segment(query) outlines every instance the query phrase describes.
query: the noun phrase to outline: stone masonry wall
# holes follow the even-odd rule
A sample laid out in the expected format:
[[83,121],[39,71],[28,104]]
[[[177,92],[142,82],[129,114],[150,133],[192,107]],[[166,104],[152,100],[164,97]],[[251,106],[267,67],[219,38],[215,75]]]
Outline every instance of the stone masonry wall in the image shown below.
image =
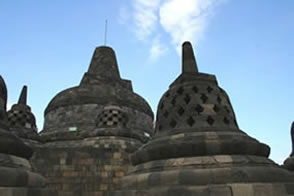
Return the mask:
[[104,196],[108,190],[113,190],[114,187],[119,178],[125,175],[130,168],[132,167],[128,156],[142,145],[138,140],[127,138],[110,136],[108,137],[98,137],[81,140],[61,141],[47,143],[35,149],[35,153],[31,161],[34,167],[47,178],[47,187],[57,191],[57,196]]
[[[77,131],[90,132],[96,127],[97,116],[103,111],[104,105],[92,104],[84,104],[82,105],[75,105],[63,107],[60,107],[46,114],[45,119],[44,126],[44,130],[41,134],[42,136],[49,135],[51,136],[54,132],[65,133],[69,131],[71,127],[76,127]],[[129,121],[128,123],[128,127],[133,130],[134,129],[143,129],[143,131],[151,135],[153,130],[152,127],[152,122],[153,120],[151,116],[138,110],[134,109],[128,107],[120,106],[120,109],[125,112],[128,116]]]

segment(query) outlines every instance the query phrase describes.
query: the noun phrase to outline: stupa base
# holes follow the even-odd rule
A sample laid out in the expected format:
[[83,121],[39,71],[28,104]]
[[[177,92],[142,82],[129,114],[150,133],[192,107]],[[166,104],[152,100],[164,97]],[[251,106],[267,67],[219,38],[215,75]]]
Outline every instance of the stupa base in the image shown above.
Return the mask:
[[294,184],[286,184],[274,183],[276,184],[268,183],[235,183],[233,184],[216,185],[198,186],[181,186],[171,187],[165,188],[167,187],[154,188],[150,187],[149,189],[141,190],[127,190],[111,192],[107,196],[288,196],[294,194],[293,189],[291,193],[290,187],[294,185]]
[[119,191],[110,192],[108,196],[199,196],[283,196],[294,195],[293,183],[294,174],[282,168],[266,157],[242,155],[216,155],[214,156],[205,156],[180,158],[152,161],[135,166],[134,170],[120,180],[117,189]]
[[53,191],[49,190],[47,190],[44,188],[35,188],[17,187],[0,187],[0,195],[3,196],[52,196],[56,195]]

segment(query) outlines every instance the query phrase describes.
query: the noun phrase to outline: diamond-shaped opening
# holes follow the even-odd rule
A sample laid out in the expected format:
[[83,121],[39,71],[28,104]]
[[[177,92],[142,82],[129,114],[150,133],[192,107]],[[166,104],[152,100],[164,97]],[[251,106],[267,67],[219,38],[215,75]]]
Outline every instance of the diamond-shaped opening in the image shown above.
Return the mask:
[[198,93],[198,89],[197,86],[193,86],[192,90],[196,93]]
[[206,120],[209,125],[213,125],[214,121],[214,119],[210,116],[208,116],[207,120]]
[[191,127],[195,124],[195,120],[190,116],[187,120],[188,125]]
[[173,128],[175,128],[177,124],[177,122],[173,119],[171,120],[169,125]]
[[195,109],[197,112],[199,114],[204,111],[204,108],[200,105],[198,103]]
[[213,109],[217,114],[220,110],[220,108],[216,105],[214,105]]
[[225,109],[228,114],[232,113],[231,112],[230,109],[226,106],[224,106]]
[[167,118],[169,114],[166,110],[163,115],[166,119]]
[[183,87],[180,87],[177,91],[178,94],[181,95],[182,95],[184,91]]
[[184,113],[186,111],[181,107],[180,107],[177,112],[181,117]]
[[230,124],[230,120],[226,117],[224,117],[223,122],[228,125]]
[[213,88],[209,86],[207,88],[208,93],[211,93],[213,90]]
[[171,102],[171,103],[174,107],[176,103],[176,97],[174,97]]
[[204,94],[202,94],[200,98],[203,102],[204,103],[206,103],[208,99],[208,97]]
[[191,100],[190,96],[187,94],[186,93],[184,100],[186,104],[190,104],[189,103]]
[[217,102],[220,104],[222,102],[222,98],[221,100],[220,96],[217,97]]

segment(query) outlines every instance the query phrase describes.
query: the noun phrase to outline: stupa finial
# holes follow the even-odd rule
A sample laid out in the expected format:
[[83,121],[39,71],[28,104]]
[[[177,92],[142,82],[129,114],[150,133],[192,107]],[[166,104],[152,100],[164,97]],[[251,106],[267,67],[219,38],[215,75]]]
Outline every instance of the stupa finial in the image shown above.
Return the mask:
[[28,105],[27,104],[27,87],[28,86],[24,85],[21,92],[18,102],[18,104]]
[[105,46],[100,46],[102,47],[97,47],[93,55],[88,72],[90,74],[98,75],[101,77],[105,77],[115,79],[119,79],[120,77],[116,58],[115,53],[112,48]]
[[5,109],[6,111],[7,96],[7,88],[4,80],[0,74],[0,98],[2,98],[4,102]]
[[192,46],[190,42],[187,41],[182,44],[182,73],[185,74],[183,73],[193,74],[197,74],[198,72],[197,64],[195,58]]

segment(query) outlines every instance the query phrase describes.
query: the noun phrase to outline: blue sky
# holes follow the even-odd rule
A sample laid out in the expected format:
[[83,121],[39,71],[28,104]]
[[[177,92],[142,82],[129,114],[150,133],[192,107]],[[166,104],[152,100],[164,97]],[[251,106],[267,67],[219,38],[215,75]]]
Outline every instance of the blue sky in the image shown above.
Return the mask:
[[6,81],[9,92],[9,106],[17,101],[22,85],[26,84],[29,88],[28,102],[37,118],[39,130],[43,127],[43,112],[50,100],[60,91],[78,84],[84,72],[86,72],[93,52],[96,47],[104,44],[104,25],[107,18],[108,24],[107,45],[113,47],[116,52],[121,76],[126,79],[132,80],[135,91],[147,100],[155,113],[160,96],[166,91],[170,83],[180,74],[181,62],[179,47],[183,41],[188,40],[192,42],[200,71],[216,75],[220,86],[226,90],[230,97],[236,114],[239,127],[250,135],[271,146],[271,158],[280,163],[288,156],[291,150],[290,133],[290,125],[294,118],[294,93],[292,89],[294,82],[294,67],[293,63],[294,49],[294,1],[290,0],[277,1],[273,0],[250,0],[244,1],[222,0],[91,0],[84,1],[78,0],[62,0],[42,1],[32,0],[20,1],[12,0],[8,1],[0,0],[0,72]]

